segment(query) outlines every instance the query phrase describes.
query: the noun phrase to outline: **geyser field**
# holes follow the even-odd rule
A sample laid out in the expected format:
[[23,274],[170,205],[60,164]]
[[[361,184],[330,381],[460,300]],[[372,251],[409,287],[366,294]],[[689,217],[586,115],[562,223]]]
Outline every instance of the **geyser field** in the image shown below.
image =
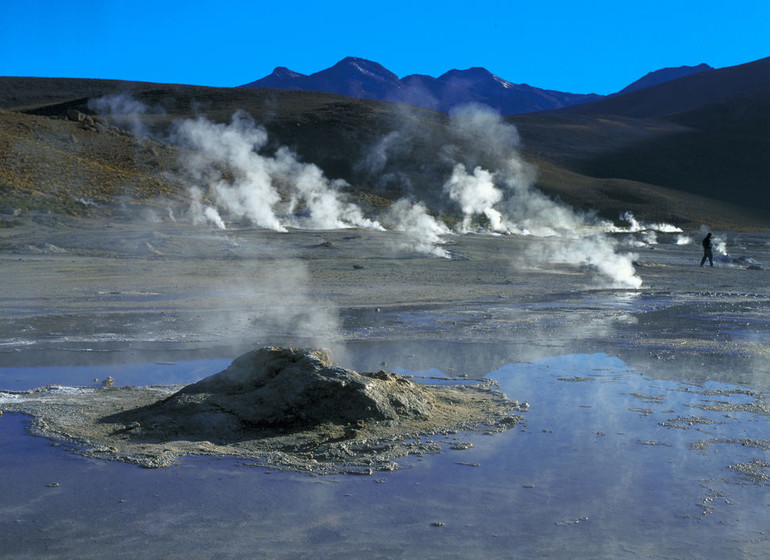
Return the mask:
[[[486,110],[459,111],[450,118],[454,136],[433,153],[444,171],[429,193],[416,190],[391,163],[425,140],[415,129],[382,135],[359,164],[381,179],[380,194],[399,183],[398,197],[365,199],[280,144],[245,113],[215,122],[202,117],[174,121],[162,137],[179,162],[169,180],[185,187],[178,196],[113,204],[109,213],[93,198],[78,202],[88,218],[45,212],[10,212],[0,230],[0,442],[0,557],[183,557],[482,558],[763,557],[770,543],[766,520],[770,499],[770,233],[713,229],[715,264],[700,268],[702,228],[647,221],[626,213],[614,221],[571,208],[534,188],[538,170],[520,154],[517,130]],[[142,107],[131,135],[145,152],[154,132]],[[126,110],[125,98],[109,98],[93,106],[113,118]]]
[[[178,223],[77,225],[64,220],[52,228],[40,223],[4,231],[3,274],[8,296],[3,300],[0,417],[2,453],[4,556],[101,556],[151,548],[171,558],[192,546],[247,557],[255,550],[273,557],[290,557],[320,548],[339,558],[366,553],[387,558],[401,554],[505,557],[510,550],[568,558],[624,554],[723,557],[737,553],[758,554],[768,545],[764,512],[768,506],[768,271],[744,264],[769,262],[767,235],[720,233],[737,256],[700,269],[698,249],[676,243],[678,234],[659,233],[656,245],[642,244],[643,232],[614,234],[616,242],[634,243],[640,288],[603,288],[590,266],[522,266],[511,257],[528,251],[530,240],[523,236],[455,235],[443,245],[453,258],[417,254],[405,248],[406,233],[357,230],[275,232],[251,227],[212,228]],[[337,473],[314,478],[291,470],[291,462],[248,458],[209,457],[226,451],[209,435],[200,441],[187,435],[151,443],[172,466],[149,470],[99,459],[120,458],[106,441],[102,450],[75,438],[48,440],[26,434],[26,428],[45,434],[37,421],[16,414],[19,392],[50,385],[83,389],[49,388],[29,396],[53,399],[71,422],[79,420],[75,408],[66,409],[74,390],[87,400],[131,409],[131,402],[113,402],[124,386],[160,385],[161,395],[226,369],[233,358],[264,344],[330,347],[340,365],[362,371],[383,370],[409,376],[414,383],[450,385],[488,378],[511,400],[529,403],[521,423],[502,433],[440,431],[390,456],[366,478]],[[337,452],[356,462],[362,436],[354,423],[341,429]],[[109,431],[141,432],[142,420],[126,419]],[[210,458],[173,458],[178,444]],[[305,439],[304,458],[325,451],[320,442]],[[115,387],[101,387],[110,376]]]

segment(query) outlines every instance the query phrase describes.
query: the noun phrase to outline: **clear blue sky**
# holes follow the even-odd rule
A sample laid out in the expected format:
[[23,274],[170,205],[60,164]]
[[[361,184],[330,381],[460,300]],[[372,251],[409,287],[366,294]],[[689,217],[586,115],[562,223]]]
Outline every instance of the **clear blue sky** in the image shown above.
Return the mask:
[[266,76],[278,65],[307,74],[325,69],[348,55],[377,61],[400,77],[415,73],[437,76],[451,69],[482,66],[508,81],[549,89],[579,93],[613,93],[654,69],[705,62],[715,67],[731,66],[770,56],[770,0],[629,0],[553,0],[377,1],[296,1],[94,0],[0,0],[0,76],[22,76],[102,78],[234,87]]

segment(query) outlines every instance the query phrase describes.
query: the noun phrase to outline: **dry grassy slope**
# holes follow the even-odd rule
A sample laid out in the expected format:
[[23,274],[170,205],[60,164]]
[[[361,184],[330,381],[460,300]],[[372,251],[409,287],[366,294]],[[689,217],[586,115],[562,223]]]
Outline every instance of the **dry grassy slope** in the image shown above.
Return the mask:
[[[437,155],[448,143],[461,144],[449,127],[446,115],[400,105],[310,92],[149,84],[130,84],[132,96],[152,109],[153,113],[143,116],[144,124],[161,135],[175,119],[203,115],[218,122],[228,121],[238,108],[246,111],[268,130],[275,146],[288,145],[305,161],[317,163],[330,178],[342,178],[350,182],[349,194],[367,210],[379,210],[398,197],[411,194],[452,218],[453,210],[440,190],[452,166]],[[32,107],[35,115],[0,112],[0,174],[0,207],[41,208],[80,214],[94,211],[94,207],[77,202],[81,198],[107,205],[131,200],[149,204],[159,196],[178,200],[186,195],[183,188],[166,177],[177,165],[177,149],[157,142],[139,143],[123,134],[86,131],[78,124],[63,120],[68,108],[89,112],[87,95],[116,92],[116,83],[100,84],[85,80],[25,79],[24,87],[12,87],[14,78],[0,78],[0,107]],[[634,146],[672,137],[692,124],[590,115],[534,115],[511,118],[520,129],[526,157],[539,166],[538,188],[580,210],[597,210],[601,216],[615,220],[622,211],[631,210],[642,220],[672,222],[684,227],[697,227],[704,223],[716,228],[768,229],[770,222],[750,205],[744,207],[619,175],[591,176],[581,172],[580,162],[596,161],[623,148],[632,154]],[[368,151],[385,135],[398,130],[403,145],[398,153],[389,153],[388,167],[372,174],[361,165]],[[485,164],[485,155],[476,144],[459,148],[475,157],[479,164]],[[382,183],[382,175],[397,171],[401,181]],[[56,89],[56,104],[40,103],[52,96],[47,90]]]
[[175,169],[177,157],[174,147],[151,141],[139,143],[132,137],[116,131],[102,132],[87,131],[78,123],[62,119],[54,119],[0,110],[0,206],[18,211],[45,211],[62,212],[74,215],[90,215],[97,211],[108,212],[119,204],[145,201],[159,197],[179,198],[181,191],[180,186],[163,177],[162,171]]

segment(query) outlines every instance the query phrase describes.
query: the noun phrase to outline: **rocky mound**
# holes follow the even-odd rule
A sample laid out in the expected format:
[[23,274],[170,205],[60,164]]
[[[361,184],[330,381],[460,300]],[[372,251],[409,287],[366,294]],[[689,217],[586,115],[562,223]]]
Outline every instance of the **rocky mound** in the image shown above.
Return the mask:
[[147,434],[160,431],[215,440],[241,439],[245,433],[270,431],[279,432],[306,429],[324,424],[347,425],[373,421],[428,420],[436,407],[435,398],[430,389],[401,376],[381,371],[374,373],[360,373],[334,365],[328,351],[291,348],[264,347],[247,353],[234,360],[227,369],[188,386],[159,403],[105,418],[105,422],[139,423]]
[[441,451],[441,445],[427,436],[444,433],[453,449],[465,449],[471,444],[451,441],[458,432],[482,429],[486,432],[502,431],[516,425],[521,418],[510,413],[519,407],[487,380],[428,385],[391,372],[360,373],[334,365],[327,351],[266,347],[239,356],[226,370],[184,387],[103,387],[80,388],[46,387],[20,393],[0,392],[0,411],[25,413],[34,417],[32,431],[40,435],[75,442],[79,453],[104,459],[126,461],[153,468],[169,466],[180,456],[194,455],[234,456],[249,459],[256,465],[291,469],[315,473],[369,473],[397,468],[396,458]]

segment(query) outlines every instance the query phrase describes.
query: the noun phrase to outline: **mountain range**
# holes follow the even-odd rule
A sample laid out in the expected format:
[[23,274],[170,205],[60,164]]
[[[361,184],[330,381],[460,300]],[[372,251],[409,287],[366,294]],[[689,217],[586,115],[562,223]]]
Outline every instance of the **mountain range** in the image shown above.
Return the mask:
[[[464,70],[453,69],[436,78],[419,74],[409,75],[401,79],[378,63],[361,58],[347,57],[331,67],[310,75],[301,74],[284,67],[277,67],[270,75],[240,87],[298,90],[333,93],[357,98],[399,102],[448,113],[453,107],[473,103],[485,105],[493,108],[503,115],[511,115],[552,110],[599,100],[606,96],[595,94],[577,94],[543,89],[524,84],[516,84],[499,77],[483,68],[475,67]],[[697,73],[709,72],[714,69],[706,64],[663,69],[650,73],[623,89],[618,94],[628,93]]]
[[[451,218],[455,208],[445,202],[441,187],[452,172],[452,161],[462,158],[469,170],[475,165],[494,170],[494,153],[487,153],[476,138],[461,134],[447,112],[359,97],[351,93],[388,96],[393,82],[422,83],[436,101],[448,83],[489,83],[490,74],[482,69],[452,71],[438,79],[416,76],[400,80],[382,68],[345,58],[334,72],[350,77],[345,95],[295,89],[252,87],[211,88],[203,86],[91,79],[0,77],[0,226],[12,218],[1,217],[32,212],[85,215],[125,211],[132,204],[187,203],[185,186],[174,181],[182,161],[170,135],[179,119],[206,118],[217,123],[228,123],[236,112],[246,113],[269,134],[268,153],[284,145],[302,161],[315,163],[327,177],[346,181],[345,194],[362,207],[376,213],[404,196],[422,201],[437,214]],[[562,98],[556,109],[507,115],[502,121],[515,125],[519,138],[516,149],[536,170],[535,185],[541,192],[572,207],[613,220],[628,210],[642,221],[671,223],[687,228],[770,229],[770,67],[770,57],[736,66],[716,69],[691,67],[653,72],[619,93],[569,104]],[[483,102],[493,98],[476,90],[455,89],[456,99]],[[104,98],[127,101],[104,113],[92,101]],[[144,142],[129,132],[136,125],[152,136]],[[292,81],[303,77],[284,69],[273,74]],[[514,90],[492,77],[497,92]],[[443,109],[451,109],[451,96],[445,94]],[[334,73],[326,73],[328,87],[334,86]],[[548,96],[537,90],[540,103]]]

